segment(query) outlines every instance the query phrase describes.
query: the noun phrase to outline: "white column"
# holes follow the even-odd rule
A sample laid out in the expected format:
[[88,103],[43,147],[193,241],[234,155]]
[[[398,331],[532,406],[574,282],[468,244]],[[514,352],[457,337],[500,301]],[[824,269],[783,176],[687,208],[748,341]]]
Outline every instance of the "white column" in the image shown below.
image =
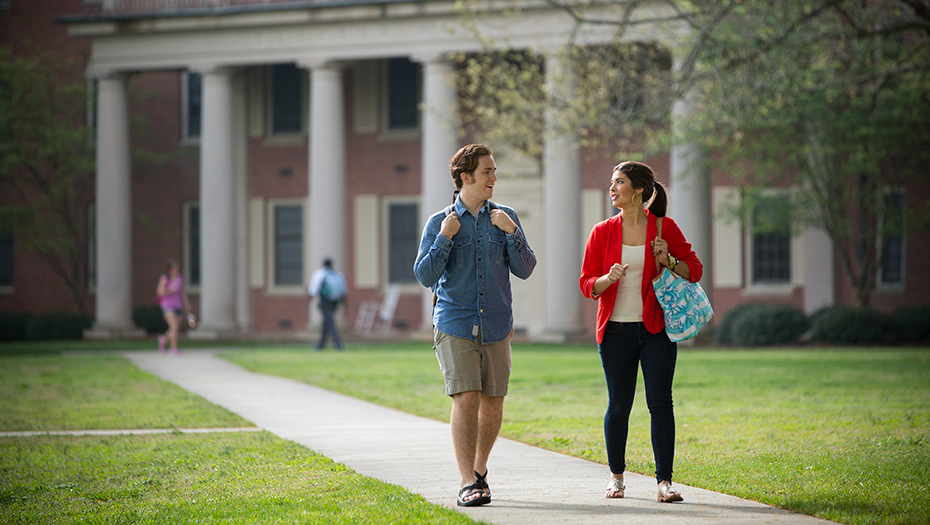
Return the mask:
[[[311,268],[319,268],[325,258],[332,258],[335,269],[346,273],[346,219],[347,215],[346,192],[346,151],[342,73],[342,65],[324,63],[311,66],[310,111],[308,213],[309,250],[308,255]],[[316,309],[311,307],[311,316],[316,318]],[[306,275],[306,285],[311,275]]]
[[[423,102],[421,148],[421,197],[420,220],[422,228],[429,216],[452,203],[452,196],[455,189],[449,170],[450,159],[461,146],[458,136],[459,128],[456,93],[453,81],[453,64],[439,55],[425,58],[413,58],[423,65]],[[421,330],[430,330],[432,319],[432,292],[427,288],[423,294],[423,312]]]
[[249,220],[250,221],[248,163],[248,119],[245,72],[238,72],[233,79],[233,132],[235,176],[235,212],[236,222],[235,226],[236,266],[236,322],[240,332],[250,332],[252,328],[250,284],[249,274],[250,270]]
[[809,315],[824,307],[835,305],[834,249],[832,240],[824,229],[812,227],[805,231],[803,238],[804,248],[804,300],[803,307],[805,314]]
[[[671,183],[668,214],[680,227],[685,237],[690,243],[703,264],[704,272],[700,282],[708,297],[712,299],[713,289],[713,253],[711,240],[712,218],[711,205],[710,174],[703,148],[699,144],[678,142],[671,150]],[[690,99],[676,101],[673,108],[672,126],[675,130],[676,142],[681,136],[681,127],[688,117],[691,105]]]
[[[545,283],[546,289],[545,320],[546,332],[553,336],[562,337],[580,329],[583,306],[581,293],[578,286],[585,239],[580,239],[578,233],[581,228],[581,164],[577,134],[560,126],[558,114],[551,109],[547,114],[547,128],[555,134],[547,138],[544,147],[544,159],[543,178],[545,187],[544,206],[545,241]],[[567,98],[571,96],[573,91],[572,71],[564,55],[554,52],[546,56],[546,86],[550,94]]]
[[130,141],[127,94],[128,77],[120,72],[98,79],[97,165],[96,182],[96,323],[86,336],[100,338],[120,336],[135,331],[132,319],[132,217]]
[[202,121],[200,159],[201,261],[201,307],[202,321],[196,335],[203,337],[214,337],[223,332],[235,331],[236,325],[236,216],[236,180],[233,132],[233,75],[230,69],[216,68],[202,72]]

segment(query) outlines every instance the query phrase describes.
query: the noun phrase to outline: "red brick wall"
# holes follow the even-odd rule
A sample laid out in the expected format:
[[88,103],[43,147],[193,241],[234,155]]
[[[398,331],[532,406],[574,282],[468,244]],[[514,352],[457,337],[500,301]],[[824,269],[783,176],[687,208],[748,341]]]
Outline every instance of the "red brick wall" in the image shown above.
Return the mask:
[[34,55],[47,52],[58,58],[70,61],[75,65],[66,73],[72,81],[83,79],[83,70],[84,64],[90,53],[90,39],[67,36],[67,26],[54,22],[58,18],[66,15],[81,14],[83,9],[83,0],[63,0],[17,1],[13,0],[8,9],[0,9],[0,45],[12,47],[16,55]]
[[[196,147],[181,147],[180,83],[181,73],[177,71],[166,71],[135,74],[129,80],[132,146],[135,154],[132,166],[133,232],[133,305],[155,305],[155,289],[159,276],[165,272],[166,262],[170,258],[183,262],[183,205],[185,201],[196,201],[199,197],[199,153]],[[155,155],[138,155],[142,148]],[[196,307],[199,298],[189,294]]]
[[306,296],[281,296],[267,295],[264,290],[253,288],[251,293],[253,325],[253,329],[260,332],[277,332],[302,331],[307,328],[308,312],[308,300]]
[[[57,17],[67,14],[79,14],[82,9],[82,0],[46,0],[41,2],[13,1],[8,9],[0,9],[0,47],[10,47],[15,55],[48,59],[53,68],[52,73],[58,75],[62,83],[84,83],[84,66],[90,50],[90,41],[85,38],[72,38],[67,35],[66,26],[54,22]],[[17,238],[14,229],[14,294],[0,293],[0,311],[26,311],[35,313],[64,309],[73,309],[70,294],[63,282],[41,258],[25,249],[22,237]],[[17,196],[0,187],[0,206],[21,204]],[[93,312],[93,297],[84,304],[85,311]]]
[[[382,302],[384,282],[380,288],[359,290],[354,288],[355,260],[353,232],[359,227],[369,226],[354,224],[355,211],[354,206],[356,195],[377,194],[384,196],[419,196],[421,191],[422,153],[420,133],[406,134],[354,133],[353,80],[350,69],[344,73],[344,98],[346,109],[346,170],[347,174],[346,195],[346,224],[348,236],[346,244],[347,267],[344,271],[349,288],[349,300],[346,320],[353,324],[356,318],[359,305],[364,301]],[[412,329],[419,328],[422,316],[420,287],[415,293],[402,293],[395,312],[394,323],[403,323]],[[449,178],[450,198],[453,187],[448,171],[428,175],[432,177]],[[421,226],[429,215],[436,211],[421,209],[419,219]],[[383,245],[380,251],[384,265],[386,255]]]

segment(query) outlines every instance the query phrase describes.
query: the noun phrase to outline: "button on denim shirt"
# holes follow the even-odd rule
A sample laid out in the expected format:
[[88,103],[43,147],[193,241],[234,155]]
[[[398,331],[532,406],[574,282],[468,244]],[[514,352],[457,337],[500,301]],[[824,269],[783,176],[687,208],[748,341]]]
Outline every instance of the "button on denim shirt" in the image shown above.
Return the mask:
[[[537,262],[535,255],[529,246],[516,213],[513,209],[486,201],[475,218],[457,198],[454,207],[462,227],[451,240],[440,233],[441,223],[451,210],[447,208],[432,215],[426,223],[414,267],[414,273],[421,284],[431,288],[436,294],[436,303],[433,312],[433,325],[444,333],[476,341],[480,324],[483,344],[491,344],[504,340],[512,330],[513,324],[510,272],[522,279],[527,279],[532,273]],[[490,214],[493,209],[500,209],[507,213],[518,227],[513,234],[508,234],[491,223]]]

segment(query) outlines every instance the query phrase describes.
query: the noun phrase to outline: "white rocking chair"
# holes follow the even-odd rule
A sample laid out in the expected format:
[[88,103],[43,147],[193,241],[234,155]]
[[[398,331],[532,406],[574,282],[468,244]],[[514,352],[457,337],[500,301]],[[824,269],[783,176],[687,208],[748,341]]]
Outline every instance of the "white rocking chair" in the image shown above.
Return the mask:
[[392,329],[394,313],[400,296],[400,285],[390,285],[387,290],[381,303],[370,301],[364,301],[360,304],[355,324],[354,332],[367,336],[385,336],[390,334]]

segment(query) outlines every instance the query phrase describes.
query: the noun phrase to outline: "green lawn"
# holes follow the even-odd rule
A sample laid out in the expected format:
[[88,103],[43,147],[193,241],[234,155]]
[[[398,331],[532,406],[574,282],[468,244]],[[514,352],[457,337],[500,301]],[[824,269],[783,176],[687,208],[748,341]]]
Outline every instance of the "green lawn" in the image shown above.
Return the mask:
[[49,355],[4,357],[0,359],[0,400],[0,431],[107,429],[140,429],[210,427],[245,427],[254,425],[240,417],[176,386],[159,380],[137,368],[127,360],[120,357],[89,354],[67,357]]
[[[930,349],[883,349],[684,350],[679,353],[674,394],[678,427],[675,478],[680,482],[747,498],[844,523],[930,524],[930,517],[930,373]],[[601,428],[607,396],[596,346],[514,345],[512,381],[501,435],[566,454],[606,463]],[[443,392],[441,376],[429,344],[353,346],[345,353],[266,349],[228,352],[225,357],[250,369],[304,381],[420,415],[448,422],[450,402]],[[641,380],[632,418],[628,452],[629,470],[649,475],[653,472],[648,415]]]
[[[930,522],[930,349],[889,349],[681,350],[674,389],[678,429],[675,481],[740,496],[845,523],[917,524]],[[186,435],[83,437],[45,436],[0,438],[0,523],[145,523],[194,522],[471,523],[465,516],[429,504],[397,487],[371,481],[306,449],[263,432]],[[237,416],[140,371],[117,355],[86,353],[59,355],[35,342],[0,357],[0,430],[137,428],[235,427],[251,425]],[[567,454],[605,463],[601,419],[607,399],[595,346],[514,345],[512,382],[501,435]],[[428,344],[352,345],[346,353],[316,353],[293,347],[256,347],[223,352],[224,357],[252,369],[304,381],[447,422],[450,402],[444,394],[438,366]],[[640,384],[631,427],[628,458],[631,470],[649,475],[652,469],[649,423]]]
[[[100,436],[52,436],[0,437],[0,524],[134,524],[197,523],[228,524],[254,523],[271,524],[312,523],[355,524],[474,524],[472,520],[395,486],[365,477],[306,448],[266,432],[223,432],[219,433]],[[53,357],[46,348],[36,356],[0,357],[0,430],[104,429],[236,427],[253,426],[242,418],[135,368],[120,356],[86,354]]]

